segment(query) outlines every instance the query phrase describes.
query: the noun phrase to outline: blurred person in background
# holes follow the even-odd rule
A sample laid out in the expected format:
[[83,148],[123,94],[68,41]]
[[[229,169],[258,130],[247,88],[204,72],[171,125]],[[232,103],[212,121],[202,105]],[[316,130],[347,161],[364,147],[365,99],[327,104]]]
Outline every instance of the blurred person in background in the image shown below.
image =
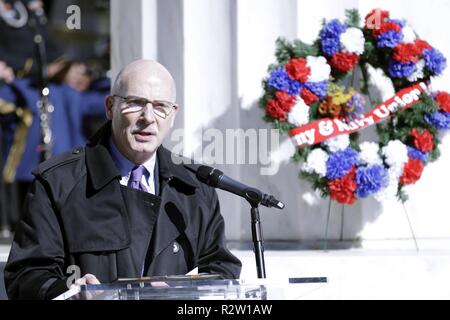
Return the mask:
[[[95,119],[96,123],[104,121],[103,102],[105,94],[109,93],[110,81],[105,77],[98,77],[86,63],[66,56],[62,47],[57,45],[47,30],[47,18],[46,14],[52,1],[8,1],[0,0],[0,144],[1,158],[0,167],[2,174],[0,190],[0,198],[9,200],[0,207],[0,238],[3,231],[13,230],[16,223],[20,217],[20,209],[32,178],[31,171],[41,160],[42,145],[41,136],[40,112],[38,105],[40,98],[40,76],[43,67],[48,77],[49,101],[54,110],[51,114],[50,126],[52,135],[51,152],[56,155],[84,143],[88,135],[94,131],[88,119]],[[39,58],[34,38],[37,33],[43,37],[45,59],[49,61],[48,65],[39,65]]]

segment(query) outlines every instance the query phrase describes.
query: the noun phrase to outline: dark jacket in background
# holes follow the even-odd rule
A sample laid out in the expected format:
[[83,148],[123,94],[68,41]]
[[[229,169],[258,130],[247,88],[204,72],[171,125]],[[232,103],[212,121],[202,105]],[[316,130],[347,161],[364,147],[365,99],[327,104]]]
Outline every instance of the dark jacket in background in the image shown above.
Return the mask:
[[110,122],[108,122],[85,148],[78,148],[42,163],[34,172],[35,177],[25,203],[27,213],[18,226],[5,270],[5,284],[10,299],[50,299],[67,290],[68,267],[73,264],[81,268],[81,276],[91,272],[104,284],[120,278],[159,275],[185,274],[198,265],[199,272],[219,273],[225,278],[239,278],[242,263],[226,249],[223,217],[220,213],[218,198],[214,189],[200,183],[184,164],[175,164],[169,151],[160,146],[157,153],[157,164],[159,179],[159,196],[154,195],[120,185],[120,174],[109,154],[107,144],[110,134]]

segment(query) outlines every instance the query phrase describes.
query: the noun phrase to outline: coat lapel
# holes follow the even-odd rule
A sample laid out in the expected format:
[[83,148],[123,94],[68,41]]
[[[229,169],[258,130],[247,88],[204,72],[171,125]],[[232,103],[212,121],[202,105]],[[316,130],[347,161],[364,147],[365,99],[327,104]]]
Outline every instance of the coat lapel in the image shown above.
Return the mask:
[[[110,155],[108,147],[108,143],[111,132],[111,123],[109,120],[88,142],[85,149],[86,159],[87,175],[86,198],[95,197],[98,201],[95,206],[103,209],[112,208],[106,212],[110,215],[107,219],[104,212],[100,213],[105,219],[100,222],[98,217],[93,212],[92,207],[86,210],[80,210],[90,216],[91,224],[96,226],[97,233],[103,230],[107,230],[111,245],[119,239],[125,237],[124,241],[120,242],[121,246],[111,247],[111,249],[125,249],[131,245],[131,231],[130,220],[120,186],[119,180],[121,175]],[[116,274],[119,276],[130,276],[134,274],[138,274],[139,267],[132,257],[130,250],[122,250],[117,253],[120,257],[117,261],[117,270]],[[131,266],[135,267],[133,271],[129,270]]]
[[[155,258],[163,252],[168,246],[172,246],[177,239],[184,234],[189,221],[187,210],[182,199],[184,193],[194,193],[199,184],[192,174],[185,169],[183,163],[174,163],[172,159],[172,155],[165,147],[160,146],[157,153],[158,159],[159,176],[161,192],[161,205],[157,222],[157,226],[155,229],[152,240],[151,261],[155,261]],[[194,246],[190,243],[191,248]]]
[[171,188],[165,187],[163,192],[162,203],[160,209],[156,227],[154,230],[153,239],[153,250],[151,250],[151,261],[154,261],[157,256],[166,248],[174,243],[179,236],[186,230],[186,223],[182,211],[174,204],[172,196],[173,196],[173,191]]

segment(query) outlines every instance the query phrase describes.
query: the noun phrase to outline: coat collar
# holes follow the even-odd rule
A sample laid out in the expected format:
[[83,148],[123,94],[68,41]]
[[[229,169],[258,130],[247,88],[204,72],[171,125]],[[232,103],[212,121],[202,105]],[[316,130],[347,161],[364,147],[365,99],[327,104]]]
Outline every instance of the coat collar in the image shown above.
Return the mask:
[[86,146],[86,164],[89,177],[93,187],[95,190],[99,190],[111,181],[116,178],[120,179],[121,175],[112,158],[108,149],[108,140],[111,134],[111,122],[109,121],[104,125],[102,126],[88,142]]
[[191,160],[173,154],[168,150],[162,146],[160,146],[157,151],[157,155],[159,168],[159,174],[162,179],[167,180],[174,180],[182,183],[190,187],[195,188],[200,187],[200,183],[192,172],[187,169],[191,167]]
[[[119,178],[120,180],[121,175],[112,158],[108,149],[108,142],[111,135],[111,121],[107,121],[88,142],[86,146],[86,162],[88,174],[95,190],[99,190],[114,179]],[[193,165],[190,165],[191,161],[185,158],[176,156],[162,146],[157,149],[157,157],[160,179],[182,183],[195,189],[201,185],[193,173],[187,169]]]

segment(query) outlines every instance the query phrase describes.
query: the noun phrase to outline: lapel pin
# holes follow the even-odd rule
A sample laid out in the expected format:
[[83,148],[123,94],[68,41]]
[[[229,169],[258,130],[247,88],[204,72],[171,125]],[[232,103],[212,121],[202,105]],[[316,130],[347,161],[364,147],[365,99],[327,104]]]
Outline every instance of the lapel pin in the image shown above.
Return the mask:
[[179,244],[175,241],[173,244],[173,252],[174,254],[178,253],[180,248],[179,249]]

